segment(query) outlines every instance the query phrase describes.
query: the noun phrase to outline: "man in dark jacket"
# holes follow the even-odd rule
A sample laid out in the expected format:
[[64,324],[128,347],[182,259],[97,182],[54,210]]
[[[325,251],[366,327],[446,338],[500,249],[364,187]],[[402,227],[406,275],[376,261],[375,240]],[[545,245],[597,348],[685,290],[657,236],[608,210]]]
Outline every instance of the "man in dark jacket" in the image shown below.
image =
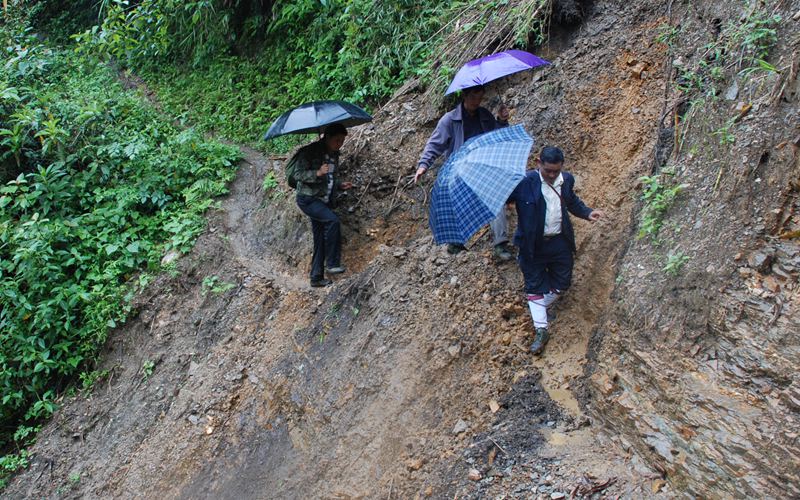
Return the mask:
[[[485,90],[483,86],[477,86],[463,90],[463,102],[441,118],[423,150],[414,179],[415,183],[428,170],[438,157],[443,156],[445,159],[463,145],[465,141],[473,137],[508,125],[509,111],[505,106],[501,106],[496,119],[487,109],[480,106]],[[501,260],[510,260],[512,256],[507,247],[508,240],[507,231],[507,219],[504,209],[491,223],[494,239],[495,256]],[[464,245],[448,244],[448,252],[453,254],[465,250]]]
[[292,159],[296,163],[294,177],[297,182],[296,202],[299,207],[311,220],[313,236],[313,252],[310,276],[311,287],[323,287],[331,284],[331,281],[324,276],[326,264],[328,274],[339,274],[345,272],[345,268],[341,265],[341,240],[340,223],[336,214],[331,210],[337,189],[346,190],[352,187],[351,182],[336,182],[335,175],[339,162],[339,151],[344,143],[347,131],[342,124],[335,124],[326,128],[322,139],[301,148]]
[[537,161],[538,169],[528,173],[509,198],[509,202],[515,202],[518,215],[518,226],[513,240],[519,249],[518,262],[524,278],[525,291],[535,330],[535,340],[530,349],[536,354],[541,353],[549,338],[547,309],[571,284],[574,253],[576,249],[574,234],[569,214],[594,222],[602,217],[603,213],[587,207],[574,192],[574,176],[562,171],[565,156],[559,148],[545,147]]

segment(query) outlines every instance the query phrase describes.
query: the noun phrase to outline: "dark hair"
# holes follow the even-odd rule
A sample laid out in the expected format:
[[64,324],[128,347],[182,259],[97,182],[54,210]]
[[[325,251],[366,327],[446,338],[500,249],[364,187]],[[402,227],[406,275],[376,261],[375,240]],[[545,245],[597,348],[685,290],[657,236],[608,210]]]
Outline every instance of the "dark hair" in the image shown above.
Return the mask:
[[462,95],[466,96],[468,94],[474,92],[485,92],[485,86],[483,85],[478,85],[470,87],[469,87],[462,90]]
[[347,135],[348,133],[346,127],[340,123],[336,123],[328,126],[324,129],[324,137],[330,137],[338,135]]
[[540,160],[542,163],[555,164],[560,164],[564,162],[564,155],[561,149],[557,147],[548,146],[548,147],[543,148],[540,154]]

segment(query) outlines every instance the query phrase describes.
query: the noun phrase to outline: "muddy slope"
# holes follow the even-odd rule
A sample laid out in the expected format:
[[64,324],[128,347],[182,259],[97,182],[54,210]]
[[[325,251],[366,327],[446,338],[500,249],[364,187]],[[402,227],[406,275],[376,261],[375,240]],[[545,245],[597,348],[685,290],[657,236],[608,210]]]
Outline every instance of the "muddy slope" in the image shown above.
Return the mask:
[[[589,205],[605,209],[608,217],[597,225],[576,221],[579,248],[574,285],[561,304],[546,355],[538,360],[527,353],[531,332],[516,265],[494,265],[488,236],[479,234],[467,253],[453,257],[431,244],[426,218],[432,176],[420,187],[408,183],[423,145],[442,110],[431,109],[411,85],[376,114],[376,121],[350,135],[343,173],[358,186],[341,201],[347,274],[326,290],[312,290],[306,286],[310,234],[286,187],[263,193],[260,180],[271,169],[282,179],[281,161],[249,151],[230,193],[191,255],[180,258],[176,276],[164,275],[136,301],[136,315],[111,338],[102,366],[112,374],[89,395],[68,400],[40,436],[31,468],[18,476],[7,492],[11,497],[326,498],[451,498],[585,496],[670,497],[690,487],[678,467],[668,470],[669,485],[643,463],[636,451],[657,460],[638,431],[639,418],[661,418],[617,411],[620,392],[615,383],[608,394],[587,386],[585,368],[593,331],[593,381],[633,358],[625,354],[643,333],[631,325],[661,303],[661,297],[616,285],[619,268],[625,274],[636,258],[629,244],[637,210],[636,178],[651,172],[665,145],[661,122],[667,103],[670,70],[665,46],[653,42],[670,15],[663,2],[582,2],[583,23],[554,26],[552,42],[541,51],[555,63],[544,70],[516,76],[493,88],[489,103],[500,97],[513,107],[512,122],[524,124],[540,145],[555,144],[565,148],[580,194]],[[220,294],[203,289],[202,280],[211,275],[236,286]],[[622,295],[641,302],[642,308],[616,311]],[[632,317],[618,338],[607,325],[618,318]],[[661,403],[682,412],[679,402],[661,396]],[[647,371],[629,379],[658,377]],[[594,423],[602,416],[611,432]],[[581,407],[575,393],[589,394]]]

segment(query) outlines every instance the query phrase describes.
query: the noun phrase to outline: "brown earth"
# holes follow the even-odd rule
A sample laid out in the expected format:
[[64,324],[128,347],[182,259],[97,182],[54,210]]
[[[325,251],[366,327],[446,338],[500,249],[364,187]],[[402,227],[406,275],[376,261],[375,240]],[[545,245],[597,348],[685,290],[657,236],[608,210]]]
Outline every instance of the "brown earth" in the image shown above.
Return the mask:
[[[750,487],[723,479],[736,471],[716,469],[718,488],[708,481],[714,471],[692,480],[707,441],[667,462],[659,454],[681,436],[714,437],[692,427],[681,435],[664,432],[683,417],[698,418],[686,406],[698,401],[698,389],[684,400],[670,392],[669,381],[691,377],[699,359],[758,329],[758,320],[727,319],[697,350],[667,349],[676,324],[703,325],[713,309],[718,318],[733,316],[749,289],[770,290],[764,270],[737,273],[731,253],[742,247],[734,220],[719,216],[735,196],[717,197],[702,224],[705,239],[726,234],[719,246],[700,240],[688,266],[688,287],[665,278],[654,247],[632,240],[638,209],[638,177],[652,172],[671,154],[673,133],[662,125],[670,110],[672,68],[667,46],[655,42],[660,26],[677,15],[661,2],[586,2],[583,25],[553,26],[551,44],[542,50],[555,64],[539,72],[517,75],[493,86],[487,102],[502,98],[541,145],[554,144],[564,148],[581,197],[591,206],[606,210],[606,219],[594,224],[576,220],[578,250],[573,287],[558,306],[552,341],[541,359],[528,354],[532,326],[521,295],[521,276],[515,264],[495,265],[488,236],[479,234],[466,253],[453,257],[431,243],[426,215],[433,174],[417,187],[408,181],[423,145],[442,110],[431,109],[412,85],[376,113],[373,124],[359,128],[348,139],[343,175],[358,186],[340,202],[347,273],[324,291],[307,287],[308,225],[285,186],[264,193],[260,180],[272,169],[282,178],[281,161],[247,149],[236,181],[192,253],[179,259],[175,275],[164,274],[135,299],[133,317],[111,337],[100,367],[112,374],[89,394],[69,399],[40,434],[31,468],[19,475],[4,494],[11,497],[322,498],[457,498],[672,497],[684,492],[710,497],[777,491],[775,484],[754,479]],[[748,233],[751,247],[768,232],[795,228],[796,195],[768,198],[766,185],[788,185],[792,170],[762,171],[767,180],[742,206],[766,200],[753,214],[767,219],[772,204],[780,204],[779,225]],[[798,342],[791,338],[777,368],[763,375],[771,391],[760,395],[789,405],[796,400],[796,378],[777,379],[769,374],[791,372]],[[782,312],[771,324],[775,343],[796,334],[797,291],[780,281]],[[749,432],[736,426],[766,416],[796,418],[796,413],[747,406],[742,398],[731,420],[736,437]],[[791,262],[797,245],[769,240],[772,262]],[[709,295],[732,276],[745,275],[750,288],[729,286],[714,310]],[[772,449],[788,450],[780,478],[791,481],[793,444],[779,440]],[[229,291],[214,294],[201,286],[208,275],[236,285]],[[707,265],[726,262],[730,271],[710,279],[695,279]],[[763,123],[749,123],[754,135],[789,105],[780,110],[763,109]],[[769,159],[770,163],[797,161],[791,144]],[[696,224],[689,201],[670,217]],[[752,474],[761,479],[771,459],[758,455]],[[710,189],[700,169],[685,174],[695,185]],[[731,194],[753,183],[726,178]],[[709,385],[703,394],[713,401],[719,385]],[[661,422],[660,435],[643,429]],[[680,367],[688,372],[662,379]],[[796,270],[781,271],[796,281]],[[656,464],[655,473],[640,456]]]

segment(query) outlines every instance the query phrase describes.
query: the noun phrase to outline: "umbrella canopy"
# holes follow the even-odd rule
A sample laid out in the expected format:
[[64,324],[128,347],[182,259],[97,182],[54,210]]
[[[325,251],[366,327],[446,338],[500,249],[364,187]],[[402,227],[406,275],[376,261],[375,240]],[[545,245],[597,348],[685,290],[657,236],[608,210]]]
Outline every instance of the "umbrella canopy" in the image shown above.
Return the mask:
[[472,138],[448,158],[440,172],[433,189],[430,209],[429,222],[436,243],[465,243],[480,227],[493,220],[503,207],[512,192],[524,177],[528,157],[534,141],[520,124],[495,130]]
[[320,133],[328,125],[339,123],[347,127],[363,124],[372,120],[372,116],[359,107],[348,102],[327,100],[306,103],[284,113],[274,121],[263,138],[266,140],[286,134]]
[[509,50],[473,60],[465,64],[457,73],[447,90],[446,95],[462,89],[484,84],[510,74],[540,66],[550,64],[549,62],[525,51],[517,50]]

